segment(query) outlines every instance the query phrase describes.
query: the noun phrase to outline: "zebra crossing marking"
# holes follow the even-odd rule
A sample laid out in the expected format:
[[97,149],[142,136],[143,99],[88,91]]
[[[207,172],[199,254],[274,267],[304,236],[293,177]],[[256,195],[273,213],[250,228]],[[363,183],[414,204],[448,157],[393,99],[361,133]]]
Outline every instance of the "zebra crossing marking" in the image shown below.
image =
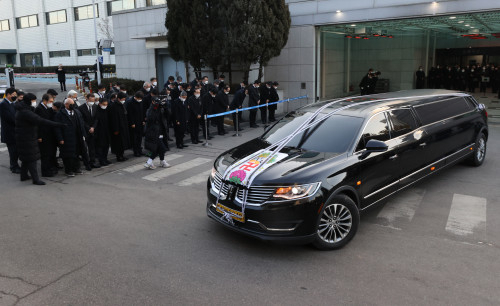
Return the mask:
[[425,194],[425,190],[422,189],[412,188],[388,201],[386,204],[376,217],[384,220],[389,224],[385,226],[399,230],[402,229],[394,225],[395,222],[402,219],[406,221],[411,222],[414,216],[416,211],[421,203]]
[[[138,172],[137,171],[145,169],[144,165],[146,161],[145,159],[145,161],[135,165],[127,167],[119,170],[130,173]],[[167,162],[171,160],[174,160],[182,157],[185,155],[177,154],[171,154],[165,156],[165,160],[167,160]]]
[[473,234],[475,229],[479,227],[485,227],[486,221],[486,210],[487,202],[485,198],[470,196],[468,195],[454,194],[452,203],[446,227],[446,231],[459,236],[465,236]]
[[206,182],[211,172],[211,170],[209,170],[191,177],[177,183],[175,185],[183,187],[197,184]]
[[212,159],[200,158],[195,158],[193,160],[173,166],[169,168],[159,171],[157,171],[149,175],[142,177],[142,179],[155,182],[173,175],[190,169],[201,165],[208,162],[212,161]]

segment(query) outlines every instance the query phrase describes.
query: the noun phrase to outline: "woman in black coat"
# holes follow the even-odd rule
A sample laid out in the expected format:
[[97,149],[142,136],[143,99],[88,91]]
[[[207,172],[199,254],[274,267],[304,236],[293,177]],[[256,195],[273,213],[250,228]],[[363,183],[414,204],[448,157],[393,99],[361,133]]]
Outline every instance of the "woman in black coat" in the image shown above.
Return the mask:
[[153,161],[158,155],[160,158],[160,166],[166,168],[171,166],[164,160],[166,149],[164,138],[166,137],[168,129],[168,124],[166,112],[167,112],[165,105],[160,105],[157,100],[153,100],[151,105],[147,112],[145,134],[145,148],[151,152],[147,154],[150,157],[144,166],[149,169],[155,169]]
[[39,179],[37,168],[37,160],[40,159],[40,154],[38,142],[38,125],[45,125],[55,127],[65,126],[62,124],[58,123],[42,118],[33,111],[36,105],[36,96],[30,93],[28,93],[23,100],[15,104],[16,111],[15,122],[16,120],[15,137],[19,158],[22,162],[21,171],[21,182],[30,179],[28,172],[30,173],[34,184],[39,185],[45,185],[45,183]]
[[61,90],[62,91],[66,91],[66,84],[65,86],[66,78],[66,73],[61,63],[56,70],[55,72],[58,76],[58,82],[60,82]]

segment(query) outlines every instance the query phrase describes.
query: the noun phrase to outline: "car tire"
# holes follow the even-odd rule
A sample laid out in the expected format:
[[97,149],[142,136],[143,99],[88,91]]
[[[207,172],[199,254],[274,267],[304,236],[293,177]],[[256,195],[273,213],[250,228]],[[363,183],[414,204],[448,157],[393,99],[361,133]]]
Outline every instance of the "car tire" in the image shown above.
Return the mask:
[[484,133],[480,133],[477,138],[475,144],[475,148],[472,155],[469,159],[469,164],[476,167],[480,166],[483,164],[486,154],[487,144],[486,137]]
[[353,238],[357,231],[359,223],[359,211],[355,203],[350,197],[341,194],[333,196],[324,206],[318,218],[316,225],[315,239],[313,243],[313,246],[321,250],[332,250],[341,248],[344,246]]

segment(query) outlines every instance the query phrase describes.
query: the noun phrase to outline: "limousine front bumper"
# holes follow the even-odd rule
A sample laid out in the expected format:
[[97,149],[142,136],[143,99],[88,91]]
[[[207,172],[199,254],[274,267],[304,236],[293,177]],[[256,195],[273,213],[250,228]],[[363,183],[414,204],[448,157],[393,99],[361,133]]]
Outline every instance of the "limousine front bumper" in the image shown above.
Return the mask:
[[223,214],[221,207],[232,211],[241,212],[241,203],[235,200],[219,200],[219,209],[217,209],[217,195],[212,188],[210,181],[208,181],[207,188],[207,196],[208,198],[206,210],[209,217],[234,231],[263,240],[272,241],[279,241],[287,243],[305,243],[312,242],[315,237],[315,231],[318,214],[318,210],[321,206],[323,196],[320,190],[314,196],[300,200],[263,203],[260,205],[247,205],[244,211],[243,221],[239,221]]

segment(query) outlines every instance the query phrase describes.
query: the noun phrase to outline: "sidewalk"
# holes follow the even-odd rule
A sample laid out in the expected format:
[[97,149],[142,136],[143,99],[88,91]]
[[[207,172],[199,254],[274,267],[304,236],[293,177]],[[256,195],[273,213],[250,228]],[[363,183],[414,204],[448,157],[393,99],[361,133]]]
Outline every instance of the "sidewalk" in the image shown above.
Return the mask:
[[488,113],[488,124],[493,125],[500,125],[500,99],[498,99],[498,94],[494,94],[490,92],[487,92],[485,96],[481,93],[474,93],[473,95],[478,102],[484,104]]

